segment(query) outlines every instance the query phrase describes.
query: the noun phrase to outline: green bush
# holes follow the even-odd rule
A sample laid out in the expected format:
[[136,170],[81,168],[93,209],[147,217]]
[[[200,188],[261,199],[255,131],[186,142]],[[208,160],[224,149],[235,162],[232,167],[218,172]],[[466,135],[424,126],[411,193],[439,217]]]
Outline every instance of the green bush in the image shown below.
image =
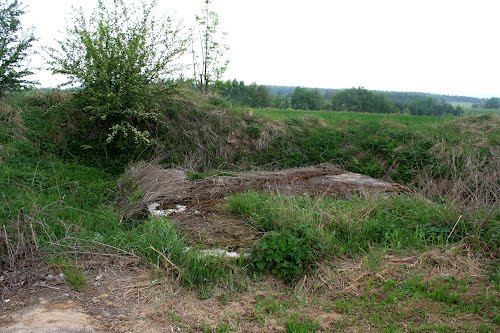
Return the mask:
[[303,224],[293,229],[287,229],[280,231],[274,231],[266,234],[252,247],[252,266],[255,271],[260,272],[269,272],[278,278],[282,279],[286,282],[291,282],[302,274],[309,267],[313,264],[316,258],[316,254],[319,249],[319,240],[320,236],[318,230],[311,226]]
[[83,88],[76,92],[79,110],[103,133],[98,140],[108,143],[114,143],[123,151],[131,145],[150,145],[152,141],[150,129],[159,123],[159,112],[155,97],[164,95],[165,91],[163,83],[182,67],[177,62],[186,50],[187,39],[173,22],[172,18],[168,17],[160,21],[155,18],[155,1],[143,2],[141,8],[126,5],[125,0],[117,0],[110,3],[100,0],[93,14],[86,18],[81,8],[74,17],[72,26],[67,29],[67,36],[59,42],[59,48],[49,49],[51,71],[69,77],[69,84],[80,84]]

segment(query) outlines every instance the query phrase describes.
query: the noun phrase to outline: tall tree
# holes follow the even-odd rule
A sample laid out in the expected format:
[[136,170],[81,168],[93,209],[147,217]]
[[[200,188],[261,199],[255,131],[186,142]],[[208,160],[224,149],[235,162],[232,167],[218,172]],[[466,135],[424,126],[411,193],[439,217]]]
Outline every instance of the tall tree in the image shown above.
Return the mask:
[[212,0],[203,0],[204,6],[200,15],[196,15],[197,26],[193,32],[192,37],[193,73],[196,84],[199,89],[204,92],[208,92],[210,85],[219,80],[228,67],[229,61],[223,58],[229,47],[223,42],[227,33],[219,31],[219,19],[218,14],[211,9],[212,4]]
[[26,66],[25,61],[29,54],[29,50],[35,40],[35,38],[32,31],[25,32],[22,29],[19,17],[25,12],[18,0],[14,0],[9,2],[0,0],[0,97],[7,91],[22,88],[35,82],[25,79],[33,73]]

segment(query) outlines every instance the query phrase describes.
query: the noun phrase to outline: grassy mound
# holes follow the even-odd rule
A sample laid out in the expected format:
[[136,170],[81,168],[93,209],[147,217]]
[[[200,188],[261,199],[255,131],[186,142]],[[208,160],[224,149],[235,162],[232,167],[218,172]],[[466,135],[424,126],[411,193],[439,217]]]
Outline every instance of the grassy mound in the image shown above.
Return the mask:
[[[192,171],[193,175],[210,174],[215,169],[281,168],[332,162],[352,171],[410,184],[425,196],[359,199],[348,202],[324,198],[275,197],[258,193],[240,194],[228,200],[231,210],[250,219],[257,229],[268,233],[254,249],[253,267],[258,271],[281,271],[291,263],[290,272],[281,277],[291,282],[304,271],[314,267],[320,256],[361,255],[375,249],[406,250],[463,242],[493,257],[498,257],[499,241],[498,207],[498,115],[467,116],[459,119],[389,115],[259,110],[222,110],[211,104],[210,97],[196,97],[187,89],[158,102],[162,107],[162,125],[152,129],[155,145],[147,147],[108,146],[98,140],[102,130],[83,117],[70,92],[23,93],[10,96],[10,101],[0,104],[0,184],[2,200],[0,206],[1,241],[0,246],[3,264],[23,259],[12,255],[17,232],[20,224],[28,220],[36,238],[31,240],[47,253],[58,254],[62,248],[80,249],[91,246],[110,246],[138,254],[148,262],[168,268],[188,287],[204,287],[218,283],[234,286],[234,281],[245,269],[217,258],[201,258],[193,251],[184,251],[184,238],[170,222],[162,220],[146,220],[136,224],[123,223],[116,211],[116,185],[125,167],[133,161],[155,159],[165,166],[180,166]],[[297,254],[283,260],[288,253]]]

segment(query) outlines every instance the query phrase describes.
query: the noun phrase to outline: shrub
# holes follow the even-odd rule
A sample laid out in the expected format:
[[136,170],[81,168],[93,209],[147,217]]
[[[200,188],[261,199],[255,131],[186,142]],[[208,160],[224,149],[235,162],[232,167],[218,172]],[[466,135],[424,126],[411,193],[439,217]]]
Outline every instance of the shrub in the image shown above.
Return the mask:
[[67,37],[59,43],[59,50],[53,48],[49,50],[51,71],[70,77],[67,84],[80,84],[83,88],[76,93],[80,109],[94,125],[102,129],[101,141],[108,143],[117,143],[118,147],[125,149],[130,145],[151,145],[150,127],[158,123],[158,107],[155,103],[155,96],[165,95],[165,85],[160,84],[180,69],[177,60],[186,50],[187,38],[183,37],[180,29],[173,24],[172,19],[168,17],[161,21],[156,20],[154,14],[155,2],[144,3],[141,8],[127,7],[124,0],[117,0],[109,4],[104,0],[99,0],[97,8],[87,20],[80,9],[75,16],[73,26],[67,29]]
[[274,231],[266,234],[252,247],[252,266],[256,272],[269,272],[278,278],[282,279],[286,282],[290,282],[302,274],[306,268],[314,263],[318,249],[319,239],[319,231],[315,228],[309,225],[300,225],[294,229],[287,229],[280,231]]

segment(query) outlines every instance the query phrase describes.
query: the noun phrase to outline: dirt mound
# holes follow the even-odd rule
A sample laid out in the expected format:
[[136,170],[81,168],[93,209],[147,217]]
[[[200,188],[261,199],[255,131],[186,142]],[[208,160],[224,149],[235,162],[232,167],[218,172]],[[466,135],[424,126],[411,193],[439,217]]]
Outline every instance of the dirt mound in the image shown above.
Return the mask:
[[330,196],[344,198],[360,192],[406,192],[410,190],[402,186],[355,173],[346,172],[331,164],[289,169],[278,171],[262,171],[246,172],[231,176],[215,176],[191,182],[182,170],[174,169],[163,169],[158,165],[144,164],[130,170],[129,175],[134,180],[143,196],[139,204],[135,206],[135,210],[143,210],[148,205],[155,202],[162,211],[173,211],[180,205],[185,206],[181,213],[174,213],[170,216],[176,223],[180,229],[190,235],[191,241],[209,247],[218,247],[230,250],[247,249],[258,236],[258,232],[248,225],[247,221],[235,216],[225,213],[221,206],[225,197],[235,193],[251,190],[260,191],[268,191],[288,195]]

